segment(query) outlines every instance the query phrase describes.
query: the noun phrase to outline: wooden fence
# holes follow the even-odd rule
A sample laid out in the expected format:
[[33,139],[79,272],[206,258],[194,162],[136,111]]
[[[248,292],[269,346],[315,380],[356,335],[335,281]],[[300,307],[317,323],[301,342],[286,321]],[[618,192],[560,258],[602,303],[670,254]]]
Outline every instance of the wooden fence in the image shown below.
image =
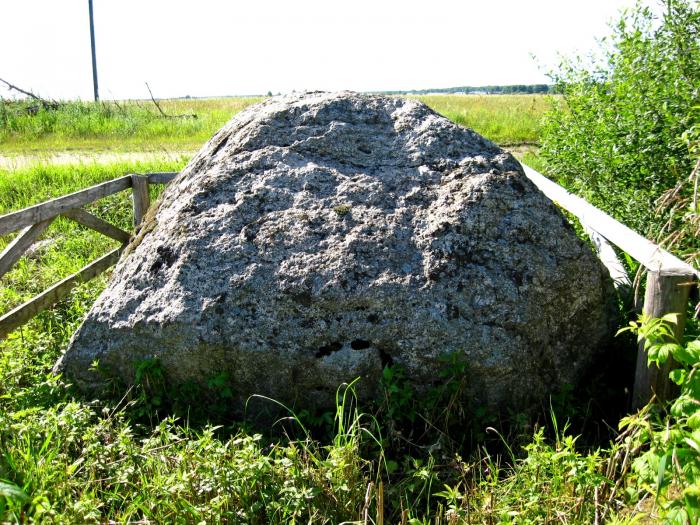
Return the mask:
[[[647,269],[646,289],[643,310],[647,316],[658,317],[671,313],[677,313],[679,318],[674,332],[677,338],[683,337],[691,289],[696,286],[700,272],[587,202],[583,199],[574,195],[528,166],[523,165],[526,175],[554,202],[577,217],[590,236],[597,248],[601,259],[608,268],[616,284],[624,284],[627,277],[608,241],[628,254]],[[674,395],[674,384],[667,378],[674,363],[670,360],[661,368],[647,366],[647,355],[642,341],[638,353],[632,403],[633,408],[640,408],[655,394],[662,402]]]
[[[0,255],[0,278],[9,270],[58,215],[64,216],[121,242],[122,246],[87,265],[78,272],[55,284],[40,294],[0,317],[0,338],[65,297],[76,284],[90,280],[115,264],[132,235],[82,209],[85,205],[112,194],[132,188],[135,227],[139,225],[149,206],[148,184],[168,184],[178,173],[164,172],[145,175],[134,174],[122,177],[0,217],[0,236],[22,230]],[[618,289],[631,286],[624,268],[619,262],[611,243],[638,261],[648,271],[644,308],[645,314],[659,318],[668,313],[677,313],[679,321],[676,327],[676,334],[679,338],[683,334],[691,288],[696,286],[700,273],[690,266],[582,199],[572,194],[528,166],[523,165],[526,174],[543,193],[560,206],[578,218],[596,246],[600,258],[608,268]],[[673,385],[667,378],[673,364],[669,362],[664,368],[648,367],[646,354],[642,343],[639,348],[633,398],[633,408],[640,408],[654,395],[663,401],[673,395]]]
[[0,317],[0,338],[4,338],[9,333],[35,316],[40,312],[52,306],[68,295],[74,287],[99,275],[116,263],[122,251],[130,239],[131,234],[84,210],[83,206],[105,197],[131,188],[133,196],[133,215],[134,227],[139,225],[149,207],[149,184],[166,183],[173,179],[178,173],[165,172],[145,175],[133,174],[112,180],[8,214],[0,216],[0,236],[22,230],[0,254],[0,279],[10,269],[59,215],[70,219],[122,243],[120,247],[93,261],[74,274],[56,283],[38,295],[6,313]]

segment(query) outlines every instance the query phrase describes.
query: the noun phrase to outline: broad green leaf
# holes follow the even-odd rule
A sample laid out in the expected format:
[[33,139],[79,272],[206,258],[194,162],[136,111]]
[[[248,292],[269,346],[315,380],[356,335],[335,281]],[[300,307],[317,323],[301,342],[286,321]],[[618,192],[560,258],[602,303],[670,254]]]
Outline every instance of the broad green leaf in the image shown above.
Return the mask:
[[671,351],[674,358],[680,364],[688,366],[692,366],[697,360],[694,353],[688,350],[688,348],[680,345],[674,345]]
[[29,498],[20,487],[12,483],[0,481],[0,496],[11,500],[23,503],[29,500]]
[[686,379],[687,375],[687,371],[682,369],[675,369],[670,372],[669,377],[675,384],[680,385],[684,383]]
[[686,346],[686,350],[692,355],[693,363],[700,361],[700,340],[695,340],[690,342]]
[[698,410],[688,418],[687,423],[691,430],[695,430],[700,429],[700,410]]

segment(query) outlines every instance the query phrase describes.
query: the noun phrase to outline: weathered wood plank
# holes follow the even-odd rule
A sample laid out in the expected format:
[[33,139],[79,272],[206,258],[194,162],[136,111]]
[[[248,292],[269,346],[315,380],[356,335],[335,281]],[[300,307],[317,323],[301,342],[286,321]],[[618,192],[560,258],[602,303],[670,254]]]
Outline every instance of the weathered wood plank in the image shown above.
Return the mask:
[[27,227],[9,244],[6,247],[0,255],[0,278],[12,268],[12,267],[21,257],[24,253],[46,229],[55,218],[51,218],[36,224]]
[[590,204],[583,199],[570,193],[565,189],[528,166],[522,164],[526,175],[544,194],[574,215],[579,218],[582,224],[598,232],[609,241],[630,255],[652,272],[657,272],[663,275],[694,275],[700,277],[700,273],[696,270],[676,257]]
[[45,291],[0,317],[0,339],[35,316],[40,312],[53,305],[68,295],[71,290],[80,283],[88,281],[106,270],[118,261],[122,248],[114,250],[87,265],[78,272],[53,285]]
[[125,176],[67,195],[50,200],[27,208],[0,216],[0,236],[46,220],[56,216],[70,209],[79,207],[128,188],[131,186],[131,176]]
[[150,204],[150,200],[148,186],[148,175],[131,174],[132,187],[133,207],[133,219],[134,227],[138,227],[141,223],[148,210]]
[[129,233],[80,208],[75,208],[62,213],[62,215],[75,221],[104,235],[124,243],[129,241],[130,237]]
[[[659,318],[670,313],[678,313],[678,321],[674,329],[674,335],[676,339],[681,339],[684,332],[690,291],[694,284],[692,275],[683,276],[675,275],[663,275],[657,272],[648,272],[644,308],[644,312],[648,317]],[[677,394],[675,386],[668,377],[671,370],[677,366],[671,358],[660,368],[654,365],[647,367],[647,355],[643,341],[639,344],[633,394],[633,409],[638,409],[644,406],[651,398],[655,394],[658,400],[662,402],[669,400]]]
[[179,172],[160,172],[156,173],[148,173],[148,180],[149,184],[167,184],[179,175]]
[[604,237],[594,230],[584,225],[584,230],[595,247],[599,258],[603,264],[608,270],[615,286],[619,293],[630,294],[632,287],[632,283],[623,264],[620,261],[613,247]]

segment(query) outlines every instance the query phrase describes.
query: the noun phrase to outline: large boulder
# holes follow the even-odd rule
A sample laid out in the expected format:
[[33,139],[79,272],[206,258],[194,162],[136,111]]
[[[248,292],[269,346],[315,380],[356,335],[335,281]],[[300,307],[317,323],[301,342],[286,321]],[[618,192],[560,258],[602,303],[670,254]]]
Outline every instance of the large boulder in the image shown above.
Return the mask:
[[[474,132],[454,124],[417,101],[344,92],[299,94],[272,98],[237,115],[208,142],[167,189],[118,263],[108,286],[96,302],[56,367],[80,387],[95,392],[111,376],[132,384],[138,363],[157,358],[171,389],[190,382],[204,385],[215,376],[226,381],[234,394],[233,406],[240,408],[253,392],[312,410],[333,407],[337,385],[361,377],[357,392],[363,400],[376,395],[384,366],[400,364],[414,385],[426,388],[438,381],[447,356],[455,354],[465,362],[473,400],[493,409],[524,410],[565,384],[576,384],[591,365],[613,327],[613,290],[609,276],[587,244],[580,240],[558,209],[531,183],[513,157]],[[90,366],[98,360],[101,374]]]

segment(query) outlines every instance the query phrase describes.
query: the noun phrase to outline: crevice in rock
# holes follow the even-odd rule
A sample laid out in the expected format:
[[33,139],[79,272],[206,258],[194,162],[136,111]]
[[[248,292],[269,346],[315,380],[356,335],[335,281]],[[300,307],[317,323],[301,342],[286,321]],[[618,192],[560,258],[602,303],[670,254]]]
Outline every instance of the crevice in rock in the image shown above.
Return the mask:
[[382,368],[383,369],[388,366],[392,366],[394,363],[394,361],[392,357],[386,350],[382,348],[378,348],[378,351]]
[[360,339],[355,339],[350,344],[352,349],[357,350],[361,350],[369,348],[371,346],[371,342],[366,340]]
[[211,153],[211,157],[212,157],[217,154],[220,150],[226,146],[231,135],[227,135],[217,144]]
[[320,347],[317,351],[315,355],[316,358],[320,358],[328,356],[335,352],[339,351],[343,347],[342,343],[336,341]]
[[311,306],[312,302],[312,298],[310,292],[302,292],[298,293],[294,293],[290,295],[291,299],[296,303],[306,307]]

